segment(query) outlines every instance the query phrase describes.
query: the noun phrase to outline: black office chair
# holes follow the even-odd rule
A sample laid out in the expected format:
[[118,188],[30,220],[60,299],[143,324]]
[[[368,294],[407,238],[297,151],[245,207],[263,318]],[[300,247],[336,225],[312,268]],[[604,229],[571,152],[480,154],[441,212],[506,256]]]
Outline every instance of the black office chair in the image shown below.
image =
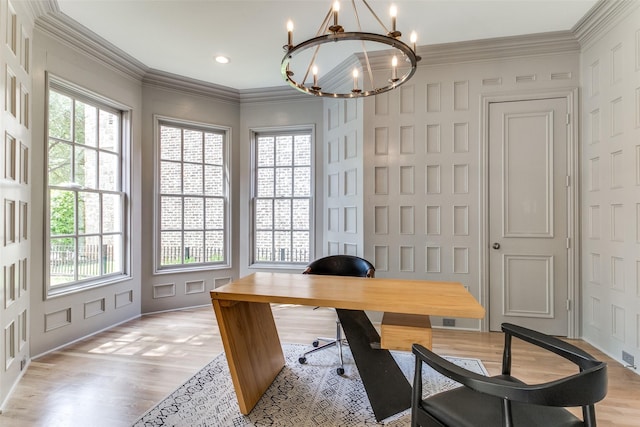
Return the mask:
[[[607,392],[607,364],[597,360],[584,351],[564,341],[523,327],[505,323],[501,326],[505,336],[503,356],[502,375],[488,377],[468,371],[442,358],[417,343],[412,346],[416,361],[412,401],[412,427],[453,426],[460,427],[483,426],[545,427],[560,426],[567,427],[596,426],[595,403],[603,399]],[[550,351],[576,364],[579,368],[579,372],[570,376],[540,384],[528,385],[511,375],[511,342],[513,336]],[[422,400],[422,366],[424,362],[440,373],[464,386],[423,398]],[[575,416],[564,407],[582,407],[583,420]]]
[[[334,255],[318,259],[309,264],[302,274],[327,275],[365,277],[374,277],[375,269],[371,263],[364,259],[355,256],[347,255]],[[339,375],[344,375],[344,365],[342,351],[342,335],[340,322],[336,320],[336,338],[328,338],[318,337],[312,344],[315,348],[304,353],[299,358],[299,363],[304,364],[307,360],[307,355],[333,346],[337,346],[340,358],[340,365],[336,370]],[[320,342],[327,343],[320,346]]]

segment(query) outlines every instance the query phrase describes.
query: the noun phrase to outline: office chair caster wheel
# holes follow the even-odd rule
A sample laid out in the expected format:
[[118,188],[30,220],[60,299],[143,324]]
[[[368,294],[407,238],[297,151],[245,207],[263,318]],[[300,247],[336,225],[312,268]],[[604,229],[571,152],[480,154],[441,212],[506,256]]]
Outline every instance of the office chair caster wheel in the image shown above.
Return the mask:
[[313,347],[317,347],[319,346],[319,342],[320,341],[317,340],[313,341],[312,345]]
[[300,364],[305,364],[307,360],[306,357],[299,357],[299,359],[298,360]]
[[344,375],[345,371],[344,368],[340,367],[339,369],[338,367],[336,371],[338,375]]

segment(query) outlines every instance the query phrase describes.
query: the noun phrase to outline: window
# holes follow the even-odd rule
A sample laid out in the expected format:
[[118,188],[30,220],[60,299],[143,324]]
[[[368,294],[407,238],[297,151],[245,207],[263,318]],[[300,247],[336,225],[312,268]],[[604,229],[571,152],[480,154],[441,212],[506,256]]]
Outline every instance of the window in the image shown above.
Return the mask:
[[259,132],[255,134],[254,145],[254,172],[255,180],[253,190],[253,263],[283,264],[296,263],[307,264],[311,254],[312,193],[312,129],[287,132]]
[[125,189],[125,178],[129,172],[124,160],[129,157],[125,134],[125,124],[127,114],[110,101],[49,76],[47,119],[48,138],[47,167],[46,224],[48,232],[47,247],[49,266],[47,281],[48,295],[52,295],[121,279],[127,275],[127,255],[129,251],[126,235],[126,226],[129,218],[127,193]]
[[157,209],[159,221],[156,240],[156,271],[172,271],[178,269],[193,269],[229,266],[228,257],[228,161],[227,148],[230,129],[157,117],[156,122],[157,135],[156,150],[158,162],[157,167]]

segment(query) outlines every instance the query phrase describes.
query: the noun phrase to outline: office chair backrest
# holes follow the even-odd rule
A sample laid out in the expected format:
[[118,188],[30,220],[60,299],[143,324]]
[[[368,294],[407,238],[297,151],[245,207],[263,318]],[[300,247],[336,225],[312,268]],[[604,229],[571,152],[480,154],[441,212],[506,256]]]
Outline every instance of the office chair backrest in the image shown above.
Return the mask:
[[375,269],[373,265],[367,260],[351,255],[333,255],[318,259],[310,263],[302,274],[329,275],[344,276],[367,277],[374,277]]

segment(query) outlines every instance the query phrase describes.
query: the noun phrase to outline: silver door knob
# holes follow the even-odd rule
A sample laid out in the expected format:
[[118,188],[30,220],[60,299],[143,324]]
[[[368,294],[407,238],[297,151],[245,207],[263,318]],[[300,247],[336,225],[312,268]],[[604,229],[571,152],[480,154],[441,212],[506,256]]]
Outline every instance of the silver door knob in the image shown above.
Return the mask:
[[493,249],[500,249],[500,244],[496,242],[497,243],[495,243],[492,245]]

